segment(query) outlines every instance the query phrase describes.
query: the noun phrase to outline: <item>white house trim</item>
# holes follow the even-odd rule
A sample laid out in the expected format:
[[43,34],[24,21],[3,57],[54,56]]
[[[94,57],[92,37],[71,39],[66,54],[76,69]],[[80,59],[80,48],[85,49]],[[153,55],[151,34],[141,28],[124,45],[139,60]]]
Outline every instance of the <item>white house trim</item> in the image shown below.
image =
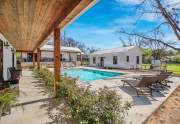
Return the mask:
[[[13,47],[5,37],[0,33],[0,39],[3,43],[3,59],[2,57],[3,65],[3,78],[4,80],[8,80],[8,68],[13,67],[13,66],[16,67],[16,57],[15,52],[16,51],[12,51],[13,48],[15,50]],[[6,42],[8,42],[9,46],[4,46],[5,41]],[[13,52],[14,52],[14,61],[13,58]],[[14,62],[14,66],[13,64]]]

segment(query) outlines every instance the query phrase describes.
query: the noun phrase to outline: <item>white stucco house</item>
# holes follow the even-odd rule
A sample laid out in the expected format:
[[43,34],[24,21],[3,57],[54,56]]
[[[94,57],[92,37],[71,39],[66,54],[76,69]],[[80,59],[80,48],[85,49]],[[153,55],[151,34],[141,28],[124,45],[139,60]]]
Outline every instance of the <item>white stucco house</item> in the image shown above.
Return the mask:
[[110,49],[95,52],[91,54],[90,55],[90,66],[96,66],[103,67],[116,68],[129,69],[133,69],[140,68],[140,67],[142,63],[142,57],[143,53],[139,47],[134,46],[130,46],[128,47],[121,47]]
[[[76,47],[67,47],[61,46],[61,58],[63,62],[72,62],[81,61],[81,55],[82,53],[80,49]],[[54,52],[54,46],[52,45],[45,45],[40,49],[41,51],[41,57],[42,61],[49,61],[53,60],[54,56],[53,50]]]
[[[61,46],[61,58],[63,62],[74,62],[81,61],[81,55],[82,53],[80,49],[76,47],[67,47]],[[54,56],[54,47],[53,45],[49,45],[48,44],[44,45],[44,46],[40,48],[41,58],[41,62],[53,62]],[[26,62],[32,62],[32,53],[23,53],[22,56],[23,60]]]
[[12,67],[16,67],[16,59],[15,50],[6,38],[0,33],[0,81],[5,80],[5,81],[8,80],[8,68]]

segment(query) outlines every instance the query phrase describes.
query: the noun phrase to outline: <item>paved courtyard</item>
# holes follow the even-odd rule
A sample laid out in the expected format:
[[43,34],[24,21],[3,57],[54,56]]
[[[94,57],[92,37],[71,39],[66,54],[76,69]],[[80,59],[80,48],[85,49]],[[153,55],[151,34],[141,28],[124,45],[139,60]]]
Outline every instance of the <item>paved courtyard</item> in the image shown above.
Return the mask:
[[[52,124],[56,122],[50,113],[50,108],[49,104],[45,101],[42,101],[48,98],[49,98],[47,91],[44,90],[43,86],[43,82],[34,77],[33,72],[29,70],[23,70],[23,75],[20,81],[20,85],[19,87],[20,91],[20,95],[18,99],[19,104],[20,103],[28,103],[25,105],[13,108],[11,114],[6,116],[2,116],[0,123],[3,124]],[[128,101],[132,104],[132,108],[128,111],[128,115],[126,117],[126,123],[129,124],[138,124],[142,123],[145,119],[163,103],[167,98],[180,84],[180,77],[172,77],[168,80],[172,80],[174,83],[170,84],[171,88],[167,90],[162,91],[161,93],[153,92],[153,97],[147,96],[137,96],[135,91],[131,88],[128,86],[123,87],[121,79],[128,77],[133,77],[142,74],[152,74],[152,72],[143,72],[135,71],[137,72],[132,71],[120,70],[122,71],[116,70],[109,70],[112,71],[126,73],[126,75],[122,76],[115,77],[110,79],[100,80],[95,81],[91,82],[91,88],[92,90],[96,90],[105,86],[106,86],[110,89],[117,91],[117,93],[121,95],[124,101]]]

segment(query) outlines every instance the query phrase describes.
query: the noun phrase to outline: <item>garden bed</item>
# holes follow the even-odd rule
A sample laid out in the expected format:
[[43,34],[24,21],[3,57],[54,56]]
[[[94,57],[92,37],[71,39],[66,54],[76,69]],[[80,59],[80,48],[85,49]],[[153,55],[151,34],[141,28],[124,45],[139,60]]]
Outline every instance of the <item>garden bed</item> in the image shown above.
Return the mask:
[[161,106],[150,116],[144,124],[156,124],[154,123],[159,124],[180,124],[180,85]]

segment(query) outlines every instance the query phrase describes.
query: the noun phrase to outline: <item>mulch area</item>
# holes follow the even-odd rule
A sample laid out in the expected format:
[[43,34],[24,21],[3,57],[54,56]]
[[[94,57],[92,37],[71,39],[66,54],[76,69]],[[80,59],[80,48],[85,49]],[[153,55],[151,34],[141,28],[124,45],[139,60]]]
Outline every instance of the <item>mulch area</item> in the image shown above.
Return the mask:
[[171,95],[160,107],[160,108],[155,111],[147,120],[144,124],[180,124],[180,85]]

